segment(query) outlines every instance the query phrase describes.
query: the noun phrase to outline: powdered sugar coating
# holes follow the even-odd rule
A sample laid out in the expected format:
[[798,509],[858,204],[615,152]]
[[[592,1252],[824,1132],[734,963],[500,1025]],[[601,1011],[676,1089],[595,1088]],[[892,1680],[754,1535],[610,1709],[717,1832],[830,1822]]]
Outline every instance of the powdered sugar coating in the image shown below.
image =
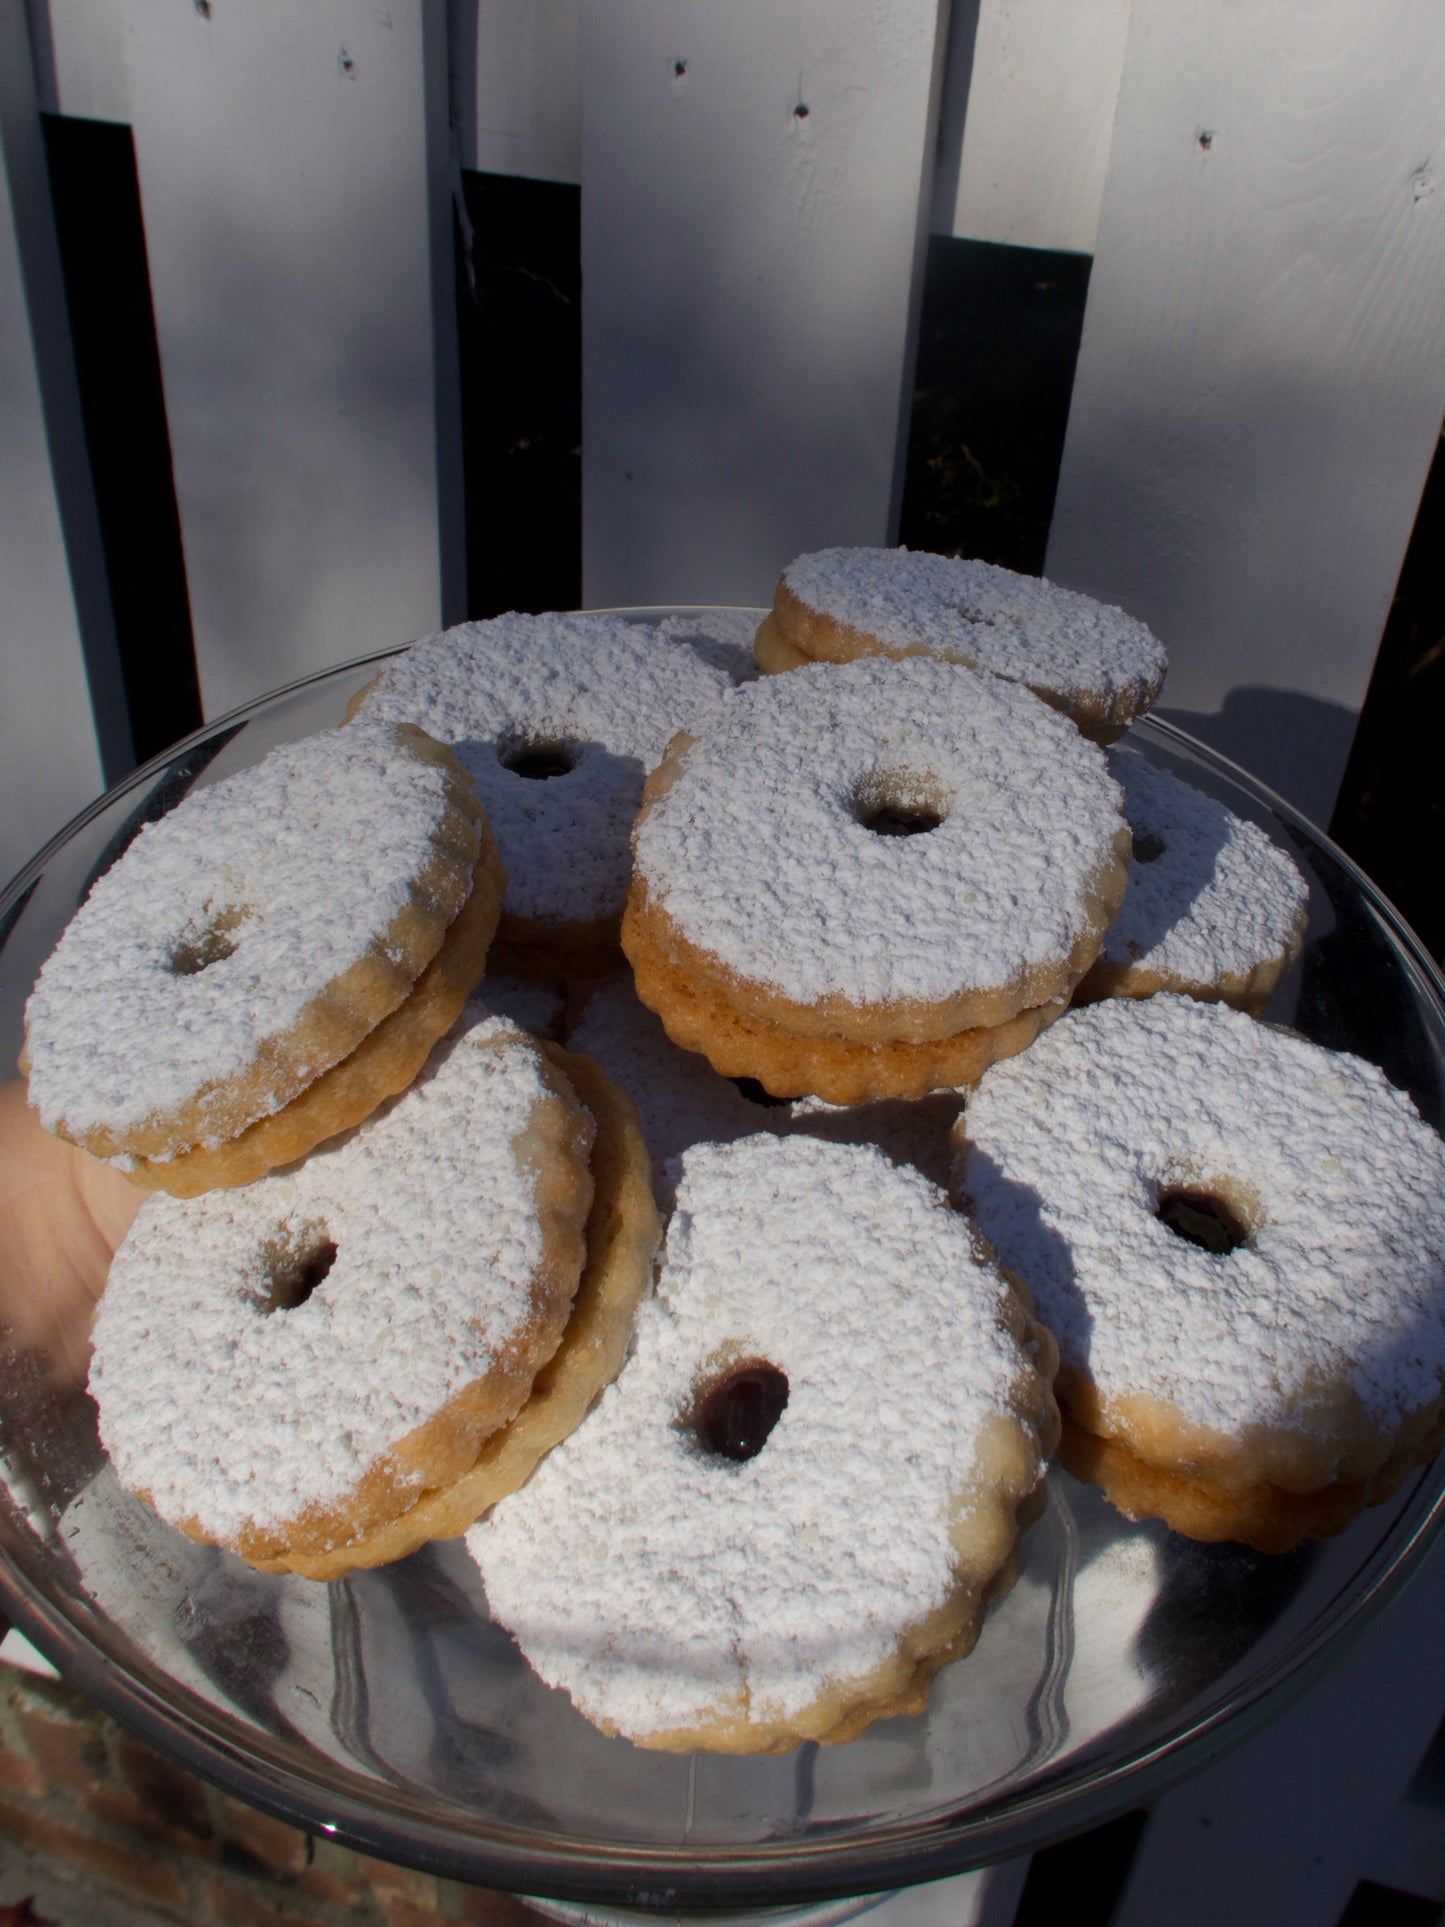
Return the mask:
[[[536,1174],[520,1164],[514,1145],[546,1091],[535,1046],[502,1020],[484,1020],[453,1032],[412,1087],[351,1133],[282,1174],[187,1201],[152,1193],[116,1255],[97,1318],[90,1386],[100,1408],[101,1436],[123,1485],[147,1493],[162,1516],[177,1523],[195,1518],[208,1535],[229,1542],[249,1525],[274,1526],[341,1499],[378,1459],[489,1367],[532,1308],[532,1281],[543,1247],[535,1209]],[[329,1238],[337,1246],[334,1264],[305,1303],[270,1311],[276,1249],[300,1252]]]
[[1100,961],[1161,975],[1175,982],[1216,983],[1226,975],[1244,976],[1267,960],[1283,958],[1298,946],[1310,890],[1293,860],[1256,824],[1242,820],[1222,804],[1130,750],[1110,750],[1110,767],[1123,789],[1134,846],[1125,901],[1100,950]]
[[756,680],[760,673],[754,653],[754,640],[761,612],[757,609],[700,607],[667,615],[657,625],[657,633],[667,641],[682,644],[725,673],[734,685]]
[[[675,730],[704,713],[733,682],[728,673],[686,642],[662,637],[653,626],[601,613],[533,615],[513,614],[459,626],[418,642],[381,672],[358,706],[357,715],[412,721],[451,747],[472,777],[499,844],[508,879],[505,910],[514,916],[557,923],[590,920],[620,913],[629,875],[628,837],[646,778]],[[566,773],[539,780],[514,773],[504,762],[530,745],[565,745],[574,759]]]
[[[679,780],[640,820],[634,834],[635,865],[650,898],[689,939],[739,975],[804,1003],[832,994],[872,1008],[911,998],[936,1003],[964,988],[1005,986],[1066,956],[1093,919],[1091,894],[1112,862],[1122,820],[1120,793],[1098,748],[1022,688],[949,662],[869,658],[842,665],[816,664],[737,689],[714,711]],[[933,801],[945,819],[927,834],[878,836],[859,820],[864,798]]]
[[[1004,1324],[1005,1287],[992,1266],[977,1259],[968,1228],[924,1179],[863,1148],[756,1137],[687,1153],[656,1295],[640,1311],[634,1356],[580,1429],[542,1463],[531,1482],[467,1535],[495,1617],[510,1629],[542,1679],[565,1688],[588,1715],[634,1737],[695,1725],[746,1691],[752,1720],[795,1716],[833,1685],[869,1673],[949,1594],[955,1579],[949,1510],[973,1472],[974,1442],[987,1419],[1004,1413],[1026,1361]],[[789,1402],[759,1455],[739,1464],[706,1452],[689,1421],[699,1383],[725,1358],[764,1358],[788,1374]]]
[[[374,723],[361,730],[330,731],[272,751],[261,763],[189,795],[160,821],[145,825],[118,862],[98,880],[41,971],[26,1011],[30,1098],[46,1126],[81,1136],[101,1128],[123,1133],[159,1113],[176,1111],[206,1085],[246,1073],[265,1044],[291,1029],[303,1011],[357,960],[380,945],[436,851],[437,833],[449,810],[447,772],[409,748],[390,724]],[[229,913],[231,954],[190,974],[177,974],[175,952]]]
[[896,650],[918,648],[1054,694],[1063,702],[1078,692],[1092,692],[1110,705],[1124,697],[1137,709],[1152,700],[1168,666],[1162,646],[1143,622],[1077,591],[985,562],[907,550],[863,547],[830,549],[802,556],[785,568],[783,582],[807,606]]
[[[1000,1255],[1034,1291],[1038,1313],[1059,1340],[1063,1366],[1087,1373],[1105,1399],[1142,1393],[1166,1402],[1191,1422],[1233,1435],[1312,1410],[1311,1389],[1344,1382],[1384,1434],[1437,1399],[1445,1378],[1445,1144],[1375,1066],[1263,1025],[1233,1009],[1168,994],[1072,1011],[1020,1057],[992,1068],[972,1095],[958,1133],[967,1145],[957,1178],[966,1204]],[[1223,1256],[1176,1237],[1154,1213],[1160,1191],[1172,1185],[1229,1187],[1255,1201],[1250,1242]]]

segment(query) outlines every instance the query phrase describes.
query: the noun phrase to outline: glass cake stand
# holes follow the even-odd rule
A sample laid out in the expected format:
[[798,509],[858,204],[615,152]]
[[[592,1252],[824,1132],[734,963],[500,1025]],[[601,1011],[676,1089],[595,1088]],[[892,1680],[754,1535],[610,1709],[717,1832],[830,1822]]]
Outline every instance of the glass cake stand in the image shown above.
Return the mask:
[[[536,1677],[488,1613],[479,1579],[458,1541],[433,1545],[401,1563],[330,1585],[254,1573],[230,1555],[186,1542],[114,1482],[86,1393],[53,1386],[40,1359],[10,1346],[0,1388],[0,1606],[75,1685],[160,1749],[258,1807],[386,1858],[517,1892],[643,1911],[791,1906],[890,1889],[1025,1852],[1137,1804],[1256,1728],[1341,1653],[1418,1563],[1441,1522],[1442,1468],[1432,1465],[1343,1536],[1275,1559],[1128,1524],[1093,1491],[1055,1473],[1045,1516],[1026,1536],[1020,1580],[988,1620],[973,1656],[941,1672],[924,1715],[879,1722],[855,1743],[774,1757],[665,1756],[605,1738]],[[1273,1000],[1268,1017],[1378,1063],[1438,1129],[1445,1120],[1445,986],[1409,931],[1357,868],[1284,803],[1167,723],[1145,721],[1131,735],[1146,754],[1263,825],[1301,864],[1313,892],[1306,952]],[[380,657],[301,681],[198,734],[87,809],[24,870],[0,902],[0,1047],[15,1061],[25,998],[38,968],[92,880],[138,830],[189,791],[256,761],[276,744],[335,724]],[[641,617],[681,616],[739,630],[742,611],[628,611]]]

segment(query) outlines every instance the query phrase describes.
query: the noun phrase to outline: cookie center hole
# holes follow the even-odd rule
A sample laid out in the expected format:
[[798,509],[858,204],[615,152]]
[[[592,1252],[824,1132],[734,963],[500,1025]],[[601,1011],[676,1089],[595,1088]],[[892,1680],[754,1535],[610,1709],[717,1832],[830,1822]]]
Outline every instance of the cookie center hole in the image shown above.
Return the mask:
[[1132,855],[1135,862],[1146,864],[1152,863],[1165,853],[1166,845],[1163,838],[1151,832],[1145,832],[1133,838]]
[[227,910],[212,916],[202,925],[194,925],[183,932],[170,951],[167,961],[172,974],[180,978],[197,975],[234,954],[240,941],[235,934],[244,917],[241,910]]
[[1214,1191],[1184,1187],[1172,1187],[1160,1193],[1155,1215],[1178,1237],[1215,1255],[1226,1255],[1246,1244],[1250,1236],[1249,1228],[1230,1205]]
[[756,1079],[749,1077],[735,1077],[731,1081],[742,1097],[750,1103],[763,1107],[778,1107],[787,1105],[791,1100],[774,1096]]
[[501,759],[504,768],[526,780],[543,781],[567,774],[575,767],[576,757],[570,745],[560,742],[536,742],[519,744],[505,754]]
[[878,772],[860,784],[853,798],[853,812],[860,825],[875,835],[894,838],[919,836],[934,831],[946,820],[947,808],[934,783],[927,778],[905,772]]
[[733,1365],[705,1389],[694,1411],[694,1427],[702,1446],[710,1453],[736,1462],[754,1458],[762,1449],[790,1398],[787,1374],[766,1360],[753,1358]]
[[939,827],[944,818],[936,812],[925,807],[911,808],[889,805],[883,805],[860,818],[865,828],[878,835],[893,837],[906,837],[927,833]]
[[294,1309],[305,1303],[331,1270],[337,1257],[337,1246],[333,1240],[323,1237],[318,1241],[309,1243],[294,1254],[287,1254],[273,1267],[270,1296],[265,1308],[268,1313]]

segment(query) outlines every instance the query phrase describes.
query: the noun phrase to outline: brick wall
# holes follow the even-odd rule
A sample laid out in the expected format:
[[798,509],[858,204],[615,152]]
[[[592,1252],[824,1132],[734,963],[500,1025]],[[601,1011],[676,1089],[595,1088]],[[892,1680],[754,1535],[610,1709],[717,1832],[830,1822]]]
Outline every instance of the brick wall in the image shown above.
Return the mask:
[[538,1916],[512,1897],[383,1863],[265,1815],[181,1770],[121,1727],[70,1687],[0,1667],[0,1857],[11,1844],[71,1873],[81,1885],[184,1927],[343,1927],[441,1927],[442,1923],[476,1923],[480,1927],[537,1927]]

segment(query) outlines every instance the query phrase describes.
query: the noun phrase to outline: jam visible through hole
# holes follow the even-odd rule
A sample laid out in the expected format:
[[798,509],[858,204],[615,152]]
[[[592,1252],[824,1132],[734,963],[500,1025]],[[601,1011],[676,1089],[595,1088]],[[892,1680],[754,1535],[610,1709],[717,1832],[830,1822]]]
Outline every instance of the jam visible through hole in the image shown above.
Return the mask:
[[244,912],[233,909],[214,914],[202,927],[193,925],[182,934],[170,951],[167,961],[171,974],[180,977],[197,975],[234,954],[238,944],[233,935],[243,920]]
[[1226,1255],[1246,1244],[1250,1236],[1249,1229],[1227,1203],[1214,1192],[1183,1187],[1174,1187],[1160,1194],[1155,1214],[1176,1236],[1215,1255]]
[[567,744],[555,743],[530,743],[518,745],[501,758],[503,767],[524,779],[536,781],[545,781],[568,773],[575,767],[575,756]]
[[1166,846],[1163,838],[1151,832],[1145,832],[1133,838],[1132,859],[1139,863],[1149,864],[1157,860],[1165,852]]
[[761,1451],[789,1400],[789,1382],[784,1371],[765,1360],[752,1358],[732,1366],[706,1387],[695,1409],[693,1422],[700,1442],[709,1453],[737,1462],[749,1460]]
[[328,1239],[310,1246],[302,1254],[282,1260],[273,1271],[270,1299],[265,1309],[269,1312],[292,1310],[305,1303],[331,1270],[337,1257],[337,1247],[334,1241]]
[[939,827],[944,819],[937,811],[925,807],[907,808],[890,805],[883,805],[860,819],[865,828],[877,835],[893,837],[907,837],[926,833]]

